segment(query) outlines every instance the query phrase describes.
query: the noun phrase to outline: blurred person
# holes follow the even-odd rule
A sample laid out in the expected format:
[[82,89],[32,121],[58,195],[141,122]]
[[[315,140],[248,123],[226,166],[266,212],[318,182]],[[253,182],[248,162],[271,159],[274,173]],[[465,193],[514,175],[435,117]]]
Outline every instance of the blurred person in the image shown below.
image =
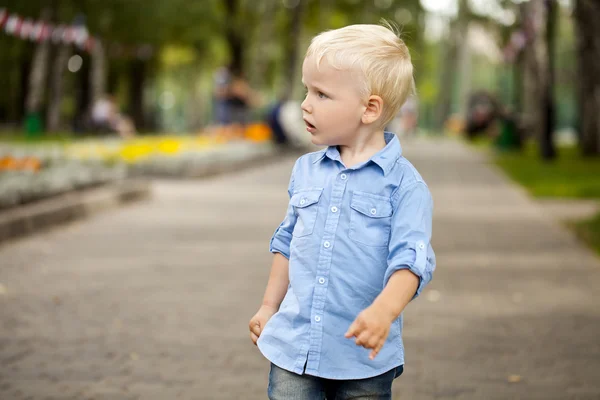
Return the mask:
[[115,97],[111,95],[106,95],[101,97],[92,105],[91,114],[92,127],[94,131],[100,131],[110,133],[116,133],[123,138],[129,138],[135,135],[136,129],[132,119],[126,115],[119,112],[116,103]]
[[114,132],[114,126],[116,115],[116,109],[114,99],[111,95],[105,95],[100,97],[92,104],[91,113],[91,117],[92,129],[95,131]]
[[231,78],[227,90],[226,100],[229,117],[230,126],[228,130],[228,136],[231,138],[243,138],[245,130],[251,119],[251,108],[258,104],[258,96],[250,86],[243,71],[239,70],[233,70]]
[[313,144],[328,148],[299,157],[293,168],[288,188],[290,199],[285,218],[271,237],[270,250],[274,255],[270,276],[261,306],[249,323],[251,339],[271,363],[268,392],[269,399],[294,399],[298,400],[368,398],[391,399],[392,381],[403,372],[402,312],[409,302],[420,294],[435,270],[435,255],[430,243],[432,228],[432,197],[426,184],[411,163],[403,157],[398,137],[384,129],[414,89],[413,70],[409,52],[405,44],[390,28],[374,25],[353,25],[322,33],[313,39],[305,56],[302,72],[307,94],[301,106],[306,127]]
[[213,79],[214,89],[213,93],[214,109],[214,121],[219,126],[227,125],[230,121],[228,104],[227,99],[229,86],[231,78],[230,68],[225,66],[218,69],[215,73]]

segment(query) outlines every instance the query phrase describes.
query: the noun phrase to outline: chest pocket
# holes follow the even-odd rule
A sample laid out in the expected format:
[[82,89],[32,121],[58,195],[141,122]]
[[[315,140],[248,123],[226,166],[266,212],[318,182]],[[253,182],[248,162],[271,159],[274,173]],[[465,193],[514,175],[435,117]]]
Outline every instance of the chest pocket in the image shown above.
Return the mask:
[[291,198],[290,203],[293,207],[297,216],[297,220],[293,232],[293,236],[298,237],[308,236],[313,233],[314,227],[316,222],[318,210],[318,203],[323,190],[322,188],[316,188],[297,192]]
[[354,191],[351,201],[351,217],[349,235],[350,239],[362,244],[375,247],[388,247],[391,228],[392,205],[389,198],[382,196],[358,191]]

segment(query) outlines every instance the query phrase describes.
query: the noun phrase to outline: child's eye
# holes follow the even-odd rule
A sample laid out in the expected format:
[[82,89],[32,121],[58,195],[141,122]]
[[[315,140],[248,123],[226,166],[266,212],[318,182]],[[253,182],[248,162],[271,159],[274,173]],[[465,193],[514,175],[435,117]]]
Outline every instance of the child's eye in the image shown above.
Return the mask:
[[323,93],[319,91],[318,93],[318,97],[323,99],[326,98],[328,98],[326,97],[328,96]]

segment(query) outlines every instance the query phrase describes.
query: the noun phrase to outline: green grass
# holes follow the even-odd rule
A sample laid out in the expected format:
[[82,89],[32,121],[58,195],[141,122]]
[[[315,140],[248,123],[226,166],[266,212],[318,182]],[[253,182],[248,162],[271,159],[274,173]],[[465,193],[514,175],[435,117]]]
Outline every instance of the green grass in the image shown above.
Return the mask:
[[528,144],[522,153],[515,152],[499,153],[495,159],[496,164],[504,170],[512,179],[526,187],[531,194],[536,197],[550,197],[567,198],[600,199],[600,158],[585,158],[579,155],[577,147],[559,147],[558,152],[558,158],[551,162],[546,162],[541,159],[535,146]]
[[[495,163],[509,176],[515,181],[524,186],[534,197],[556,198],[593,199],[600,201],[600,158],[583,158],[576,147],[558,147],[558,158],[551,162],[544,162],[539,155],[537,145],[529,143],[522,152],[496,153]],[[600,212],[592,218],[580,221],[571,221],[566,224],[584,241],[600,255]]]
[[42,134],[38,137],[28,137],[24,132],[0,132],[0,143],[29,144],[65,144],[77,139],[70,133],[54,133],[50,134],[46,133]]
[[581,221],[574,222],[568,224],[576,233],[580,238],[591,246],[600,255],[600,213],[593,218]]

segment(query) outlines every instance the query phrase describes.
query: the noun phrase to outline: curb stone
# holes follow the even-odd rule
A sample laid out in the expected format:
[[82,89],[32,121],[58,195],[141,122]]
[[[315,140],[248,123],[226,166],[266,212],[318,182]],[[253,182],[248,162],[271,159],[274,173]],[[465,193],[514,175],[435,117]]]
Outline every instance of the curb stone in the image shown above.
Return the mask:
[[130,172],[132,177],[115,183],[110,183],[97,188],[71,192],[6,210],[0,211],[0,244],[10,240],[31,235],[73,221],[81,219],[111,208],[134,201],[149,198],[151,194],[151,179],[156,178],[186,179],[207,178],[248,168],[255,167],[274,162],[291,154],[299,156],[309,150],[305,148],[279,148],[272,146],[246,149],[242,145],[238,151],[226,149],[201,159],[178,166],[140,171],[133,168]]
[[72,192],[0,212],[0,244],[9,240],[34,234],[62,224],[81,219],[126,203],[149,198],[151,194],[151,186],[146,180],[124,180],[95,188],[77,192]]

